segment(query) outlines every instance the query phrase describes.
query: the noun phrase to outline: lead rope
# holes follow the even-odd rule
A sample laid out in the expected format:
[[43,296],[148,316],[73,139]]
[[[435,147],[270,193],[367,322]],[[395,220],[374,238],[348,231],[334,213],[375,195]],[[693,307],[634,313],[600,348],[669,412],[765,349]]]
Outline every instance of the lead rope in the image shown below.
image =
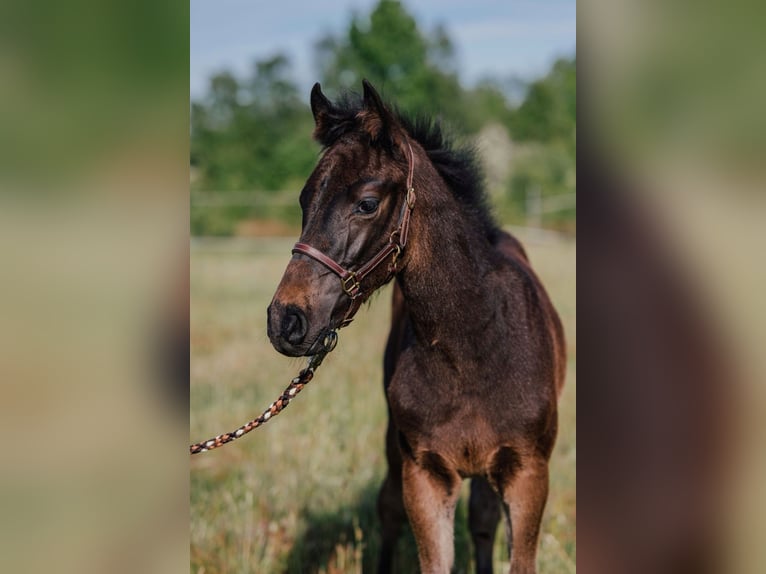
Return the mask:
[[258,417],[243,425],[234,431],[220,435],[210,439],[190,445],[190,454],[195,454],[215,449],[240,437],[265,423],[273,417],[279,414],[290,402],[312,379],[316,370],[320,366],[326,355],[334,349],[337,343],[337,333],[334,329],[325,336],[321,350],[309,358],[307,365],[291,382],[278,399],[274,402]]

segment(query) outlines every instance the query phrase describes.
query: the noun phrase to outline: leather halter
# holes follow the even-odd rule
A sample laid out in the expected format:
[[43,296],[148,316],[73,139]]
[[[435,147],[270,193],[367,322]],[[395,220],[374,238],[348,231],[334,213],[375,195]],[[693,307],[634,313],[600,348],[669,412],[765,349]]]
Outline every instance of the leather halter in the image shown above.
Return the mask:
[[352,320],[364,299],[360,282],[390,256],[394,254],[388,271],[391,276],[396,272],[396,265],[399,257],[407,244],[409,229],[410,217],[416,198],[413,186],[414,156],[410,143],[406,141],[408,152],[408,172],[406,182],[406,196],[399,218],[398,225],[390,235],[388,243],[373,257],[363,265],[355,270],[346,269],[330,257],[319,250],[305,243],[297,242],[292,249],[292,253],[305,255],[319,262],[337,275],[340,279],[343,290],[351,300],[349,308],[339,328],[347,326]]

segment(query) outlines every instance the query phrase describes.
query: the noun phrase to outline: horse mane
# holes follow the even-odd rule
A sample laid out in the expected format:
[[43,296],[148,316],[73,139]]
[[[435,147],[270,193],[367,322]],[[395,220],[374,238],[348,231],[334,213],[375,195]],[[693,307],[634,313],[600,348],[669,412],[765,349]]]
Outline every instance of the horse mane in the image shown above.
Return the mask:
[[[441,122],[423,114],[411,116],[402,112],[394,106],[387,105],[393,116],[412,138],[418,142],[427,154],[434,167],[446,183],[448,188],[466,211],[476,219],[490,242],[495,245],[500,233],[500,229],[492,214],[484,184],[483,176],[476,148],[469,145],[456,145],[454,138],[446,135]],[[345,92],[333,105],[333,125],[325,131],[319,141],[326,149],[347,134],[364,133],[359,118],[364,106],[360,97]],[[390,150],[390,144],[383,142]]]

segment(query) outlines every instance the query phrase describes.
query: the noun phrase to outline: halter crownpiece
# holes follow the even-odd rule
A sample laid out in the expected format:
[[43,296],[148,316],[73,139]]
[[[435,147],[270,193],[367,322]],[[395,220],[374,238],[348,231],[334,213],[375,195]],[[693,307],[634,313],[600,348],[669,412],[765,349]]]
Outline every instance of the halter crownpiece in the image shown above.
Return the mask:
[[346,269],[321,251],[305,243],[297,242],[292,249],[292,253],[305,255],[319,262],[340,277],[342,289],[352,299],[349,308],[339,327],[344,327],[351,323],[362,302],[361,281],[389,257],[393,254],[391,266],[391,274],[396,273],[396,264],[407,243],[409,230],[410,217],[416,201],[415,191],[413,186],[414,156],[409,140],[405,140],[408,152],[408,172],[406,182],[406,196],[400,215],[398,225],[390,235],[388,244],[362,266],[355,270]]

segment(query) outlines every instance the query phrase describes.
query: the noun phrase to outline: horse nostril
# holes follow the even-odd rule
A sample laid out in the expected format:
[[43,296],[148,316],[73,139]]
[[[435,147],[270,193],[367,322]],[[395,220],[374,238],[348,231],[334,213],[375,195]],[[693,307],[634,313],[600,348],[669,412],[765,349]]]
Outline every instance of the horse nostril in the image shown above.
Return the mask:
[[299,309],[289,309],[285,315],[282,324],[282,337],[293,345],[298,345],[303,342],[307,332],[307,321],[304,313]]

